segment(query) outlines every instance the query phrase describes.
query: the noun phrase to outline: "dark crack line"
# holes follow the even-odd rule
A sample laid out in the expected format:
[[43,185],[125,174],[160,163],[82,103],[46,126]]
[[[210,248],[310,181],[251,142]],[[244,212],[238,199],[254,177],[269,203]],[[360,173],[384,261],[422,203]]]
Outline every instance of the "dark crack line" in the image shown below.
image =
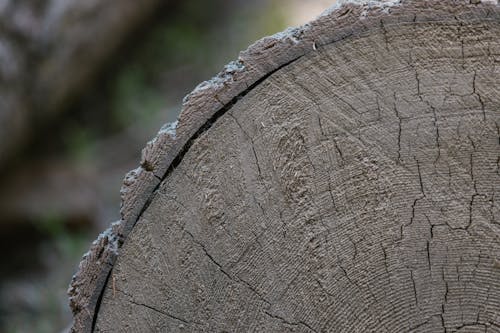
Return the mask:
[[189,325],[191,323],[184,319],[171,314],[161,310],[155,308],[149,305],[142,303],[136,302],[132,300],[128,300],[132,303],[139,306],[142,306],[149,309],[166,316],[173,319],[177,320]]
[[413,270],[410,269],[410,277],[412,282],[413,292],[414,290],[415,304],[416,304],[417,308],[419,308],[419,304],[418,300],[416,284],[413,274]]
[[134,301],[134,297],[131,295],[123,291],[124,290],[114,289],[127,297],[129,302],[138,306],[142,306],[146,308],[150,309],[156,312],[164,315],[168,317],[182,322],[189,325],[194,323],[195,324],[201,325],[200,323],[196,322],[191,322],[178,316],[174,315],[170,313],[156,308],[150,305],[143,303]]
[[431,274],[431,265],[432,267],[431,262],[430,245],[430,241],[428,240],[427,239],[426,246],[427,260],[428,264],[429,274]]
[[420,323],[414,326],[410,327],[410,332],[412,332],[424,326],[429,323],[429,322],[432,317],[428,319],[423,322]]
[[394,92],[394,106],[393,104],[395,114],[398,119],[398,135],[397,142],[398,146],[397,159],[397,163],[401,163],[401,147],[402,127],[402,120],[397,107],[396,102],[397,99],[396,92]]
[[207,250],[203,243],[197,240],[192,233],[185,229],[184,228],[184,232],[190,236],[195,244],[199,246],[212,263],[216,265],[221,272],[229,279],[234,282],[238,283],[242,283],[253,293],[258,296],[259,299],[269,305],[272,304],[267,300],[249,283],[243,279],[237,276],[233,278],[223,267]]
[[400,229],[400,237],[398,241],[402,241],[404,236],[403,237],[404,230],[405,228],[410,226],[413,224],[415,217],[415,213],[418,202],[423,199],[426,198],[420,167],[420,163],[417,158],[416,160],[418,177],[419,182],[419,186],[421,194],[417,197],[415,198],[411,207],[411,213],[410,222],[401,224]]
[[481,105],[482,114],[483,118],[483,121],[486,121],[486,115],[485,104],[481,96],[482,95],[478,93],[476,87],[476,83],[477,71],[474,71],[473,80],[473,94],[475,94],[477,96],[478,100]]
[[427,103],[430,108],[431,108],[433,115],[433,121],[435,129],[435,141],[438,152],[436,157],[434,161],[434,165],[436,165],[441,156],[440,136],[438,119],[437,117],[436,108],[428,102]]
[[234,261],[230,262],[230,268],[233,267],[239,263],[255,245],[256,244],[258,244],[262,249],[262,246],[259,241],[259,239],[266,231],[266,229],[263,229],[260,234],[256,235],[254,233],[255,238],[253,241],[249,242],[239,257]]
[[196,239],[192,233],[184,229],[184,232],[190,236],[195,244],[196,244],[202,249],[204,253],[210,260],[213,263],[219,268],[219,270],[231,280],[233,280],[233,278],[227,273],[219,262],[214,259],[212,255],[208,252],[203,244]]
[[343,154],[339,147],[337,140],[335,140],[335,138],[331,141],[333,141],[335,148],[342,162],[342,166],[343,166],[345,162]]
[[[474,201],[476,197],[480,195],[477,190],[477,186],[476,181],[474,177],[474,155],[473,157],[474,152],[471,152],[470,157],[470,176],[472,183],[474,191],[475,192],[471,195],[471,199],[469,203],[469,218],[467,226],[466,225],[465,230],[468,231],[468,230],[472,224],[473,220],[473,211]],[[471,141],[475,152],[476,149],[474,144],[472,140]]]
[[97,321],[100,305],[101,305],[105,290],[105,287],[108,283],[112,273],[112,267],[111,267],[104,282],[103,287],[98,297],[95,308],[92,320],[91,328],[91,332],[94,332]]
[[414,68],[415,73],[415,77],[417,84],[417,95],[420,100],[423,101],[423,98],[421,92],[421,86],[420,79],[417,69],[412,66],[413,70]]
[[365,287],[367,288],[362,288],[359,284],[352,279],[351,279],[346,270],[340,263],[338,266],[349,283],[355,287],[358,291],[362,293],[366,291],[372,298],[375,303],[379,304],[379,302],[376,297],[372,290],[371,290],[369,286]]
[[238,120],[232,113],[228,112],[227,114],[233,119],[244,135],[250,142],[253,155],[255,159],[255,163],[257,167],[257,170],[261,179],[263,179],[262,172],[260,166],[259,160],[255,149],[255,143],[252,137],[247,133],[239,122]]
[[380,27],[382,31],[384,37],[385,47],[388,52],[389,50],[389,42],[388,35],[387,37],[388,32],[382,19],[380,19]]
[[456,16],[454,16],[454,18],[458,23],[458,29],[457,33],[460,39],[461,51],[461,57],[462,63],[461,65],[463,70],[467,69],[466,68],[465,63],[465,58],[464,43],[465,45],[463,34],[463,30],[464,24],[462,20],[461,20]]
[[293,326],[300,326],[300,325],[305,327],[311,331],[318,333],[318,331],[316,330],[311,326],[305,322],[301,320],[296,322],[291,322],[280,316],[273,314],[266,310],[264,310],[264,313],[269,316],[275,319],[279,320],[284,323]]
[[390,275],[391,275],[389,271],[388,257],[386,248],[382,245],[381,247],[382,249],[384,261],[384,265],[385,271],[389,279],[390,279]]
[[317,115],[318,123],[320,130],[320,132],[323,138],[327,137],[326,132],[324,131],[322,122],[321,117],[318,113]]

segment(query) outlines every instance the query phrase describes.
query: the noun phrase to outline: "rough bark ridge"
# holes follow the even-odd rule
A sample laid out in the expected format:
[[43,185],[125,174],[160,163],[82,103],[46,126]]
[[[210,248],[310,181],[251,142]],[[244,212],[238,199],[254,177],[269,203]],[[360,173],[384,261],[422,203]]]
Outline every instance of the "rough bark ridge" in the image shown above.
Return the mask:
[[500,74],[500,7],[493,1],[403,1],[350,1],[332,9],[308,25],[259,40],[215,78],[198,86],[185,100],[178,123],[165,127],[144,149],[141,166],[127,175],[123,188],[122,220],[101,236],[84,258],[69,290],[75,317],[73,331],[252,331],[499,332],[500,280],[499,206]]

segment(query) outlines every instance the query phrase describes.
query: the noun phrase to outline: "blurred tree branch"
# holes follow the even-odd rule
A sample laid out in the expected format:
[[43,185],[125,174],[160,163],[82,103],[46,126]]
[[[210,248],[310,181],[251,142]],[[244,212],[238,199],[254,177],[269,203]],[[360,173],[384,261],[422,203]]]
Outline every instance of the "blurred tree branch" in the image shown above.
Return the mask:
[[83,92],[102,69],[107,60],[117,51],[127,37],[151,17],[160,4],[160,0],[146,0],[142,1],[128,0],[115,1],[107,0],[90,0],[86,1],[68,0],[48,0],[40,1],[18,0],[2,0],[0,4],[0,169],[17,152],[29,142],[32,129],[52,120],[75,98]]

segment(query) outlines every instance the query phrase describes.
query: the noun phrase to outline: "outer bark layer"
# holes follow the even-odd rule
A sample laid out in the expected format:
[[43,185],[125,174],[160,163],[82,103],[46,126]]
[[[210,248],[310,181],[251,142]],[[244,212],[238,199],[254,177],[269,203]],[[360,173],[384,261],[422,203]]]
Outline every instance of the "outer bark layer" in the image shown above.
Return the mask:
[[128,175],[123,188],[123,219],[97,241],[82,263],[69,291],[75,315],[74,331],[286,331],[421,332],[436,331],[490,332],[499,331],[498,309],[500,305],[499,180],[500,60],[500,9],[496,4],[459,1],[350,2],[325,14],[307,26],[260,40],[246,51],[218,77],[203,84],[187,97],[179,123],[161,132],[144,150],[142,166]]

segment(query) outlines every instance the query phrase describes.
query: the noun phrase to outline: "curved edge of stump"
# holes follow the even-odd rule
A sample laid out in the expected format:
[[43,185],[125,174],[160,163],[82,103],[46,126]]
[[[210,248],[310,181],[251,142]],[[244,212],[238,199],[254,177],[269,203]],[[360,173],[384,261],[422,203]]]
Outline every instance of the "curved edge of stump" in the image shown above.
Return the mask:
[[199,135],[208,129],[216,120],[263,80],[278,70],[303,56],[324,46],[365,32],[372,29],[385,29],[385,25],[400,24],[407,22],[424,22],[462,20],[466,21],[485,20],[500,20],[500,7],[497,0],[431,0],[427,1],[413,0],[392,0],[384,1],[362,0],[345,0],[336,4],[310,23],[298,28],[289,28],[284,31],[257,41],[246,50],[241,52],[238,59],[230,63],[215,77],[198,85],[183,101],[182,110],[177,122],[165,125],[143,150],[140,166],[126,174],[121,191],[121,220],[114,223],[93,242],[91,248],[83,257],[77,272],[73,277],[68,292],[70,305],[74,318],[72,332],[88,332],[93,331],[102,295],[120,248],[141,215],[148,206],[160,184],[177,165]]

